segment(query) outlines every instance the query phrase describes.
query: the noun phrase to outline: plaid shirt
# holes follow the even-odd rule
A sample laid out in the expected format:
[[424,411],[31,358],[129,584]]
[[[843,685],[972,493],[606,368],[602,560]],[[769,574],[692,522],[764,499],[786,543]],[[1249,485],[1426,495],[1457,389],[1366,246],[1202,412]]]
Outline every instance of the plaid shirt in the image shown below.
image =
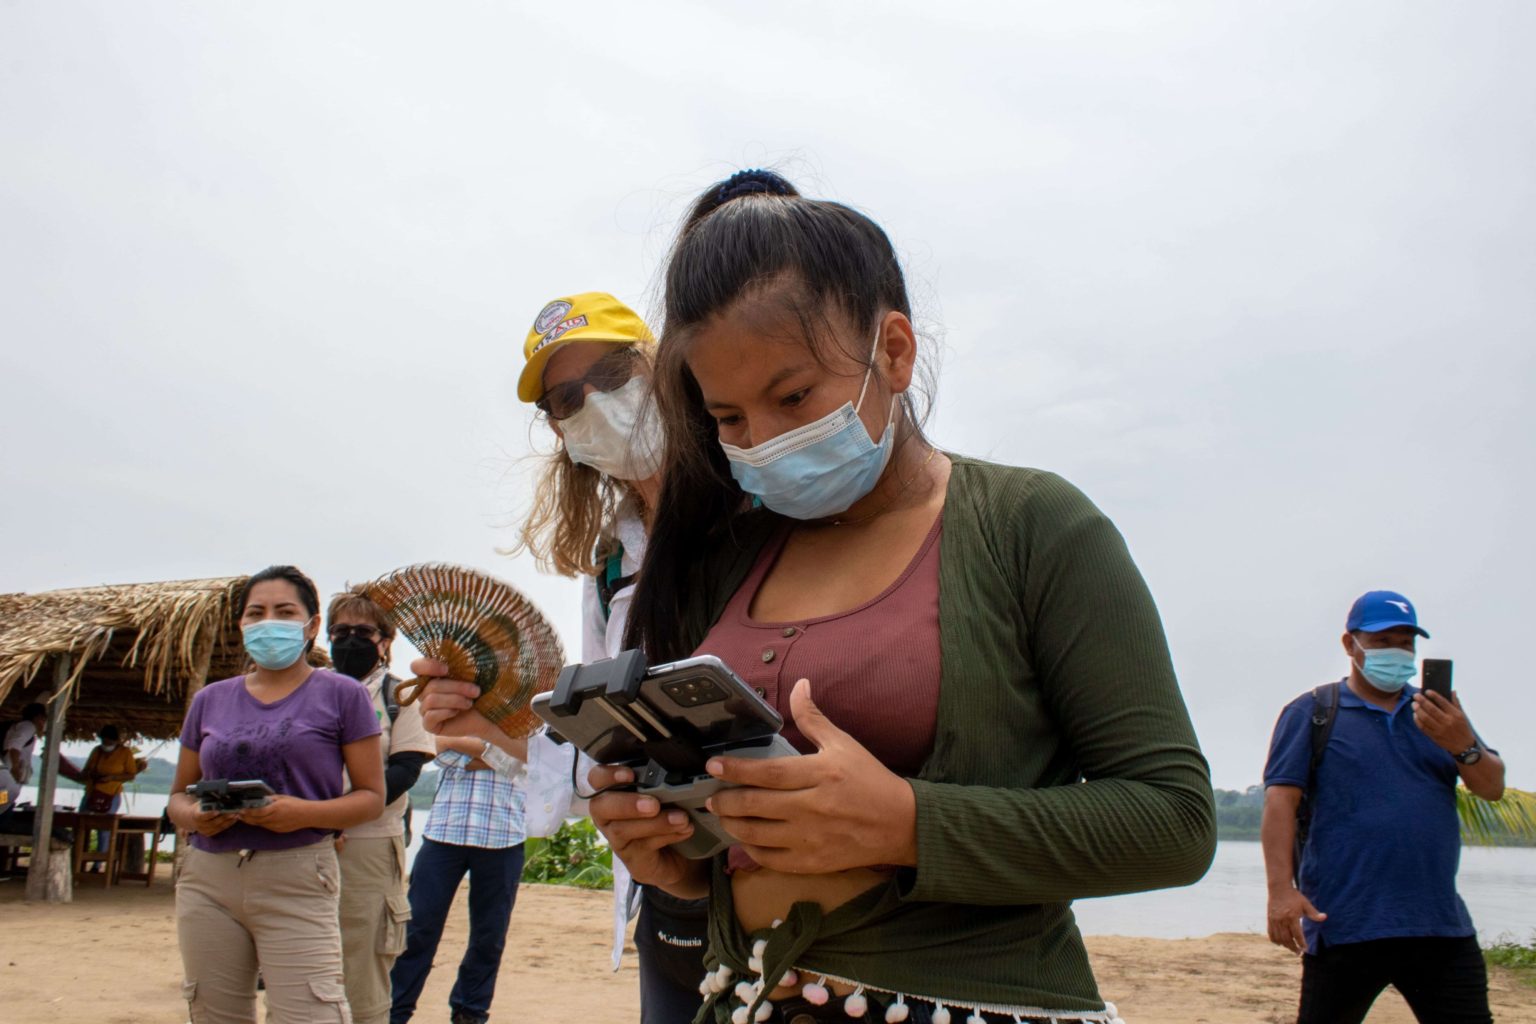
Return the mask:
[[437,843],[495,849],[511,847],[524,842],[524,792],[515,783],[497,772],[487,769],[471,771],[464,767],[471,759],[457,752],[445,751],[437,759],[441,769],[441,778],[423,835]]

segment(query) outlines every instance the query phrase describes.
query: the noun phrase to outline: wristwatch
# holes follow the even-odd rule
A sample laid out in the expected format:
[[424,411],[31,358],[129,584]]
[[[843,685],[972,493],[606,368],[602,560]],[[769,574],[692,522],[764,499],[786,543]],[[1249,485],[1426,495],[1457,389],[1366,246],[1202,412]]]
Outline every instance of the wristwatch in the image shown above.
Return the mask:
[[1453,755],[1454,759],[1462,765],[1470,765],[1474,764],[1480,760],[1482,756],[1482,752],[1478,744],[1474,743],[1471,747],[1459,753]]
[[480,757],[492,770],[508,777],[517,777],[525,768],[524,763],[487,740],[483,740],[483,752]]

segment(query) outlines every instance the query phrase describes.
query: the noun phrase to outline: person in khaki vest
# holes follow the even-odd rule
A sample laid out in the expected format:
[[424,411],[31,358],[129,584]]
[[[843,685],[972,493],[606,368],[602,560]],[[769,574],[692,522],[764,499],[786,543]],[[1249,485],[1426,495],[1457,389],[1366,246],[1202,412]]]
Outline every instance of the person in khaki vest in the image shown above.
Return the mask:
[[381,748],[384,759],[385,809],[380,817],[348,829],[337,843],[341,875],[340,913],[346,993],[355,1024],[385,1024],[391,1005],[390,973],[397,956],[405,949],[406,926],[411,914],[405,884],[405,822],[409,809],[409,789],[418,780],[423,764],[437,753],[432,739],[423,729],[419,709],[413,705],[400,706],[393,695],[401,681],[388,673],[390,647],[396,631],[376,603],[354,590],[333,596],[326,613],[331,658],[338,672],[356,679],[366,689],[381,729]]

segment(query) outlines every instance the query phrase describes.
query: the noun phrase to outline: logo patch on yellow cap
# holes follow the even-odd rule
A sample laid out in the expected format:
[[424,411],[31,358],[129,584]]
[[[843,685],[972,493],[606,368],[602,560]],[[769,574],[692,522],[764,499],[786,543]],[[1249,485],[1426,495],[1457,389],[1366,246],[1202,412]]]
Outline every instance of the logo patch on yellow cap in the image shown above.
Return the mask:
[[540,312],[533,323],[533,333],[543,335],[547,333],[569,313],[573,307],[570,302],[562,300],[555,300],[546,305]]
[[635,344],[652,345],[655,340],[650,330],[636,313],[609,293],[588,292],[557,298],[547,303],[536,316],[524,342],[523,351],[526,362],[519,376],[518,395],[524,401],[533,402],[542,392],[542,376],[545,365],[555,351],[565,345],[576,343]]
[[586,315],[578,315],[555,325],[545,333],[533,351],[536,352],[571,330],[589,325]]

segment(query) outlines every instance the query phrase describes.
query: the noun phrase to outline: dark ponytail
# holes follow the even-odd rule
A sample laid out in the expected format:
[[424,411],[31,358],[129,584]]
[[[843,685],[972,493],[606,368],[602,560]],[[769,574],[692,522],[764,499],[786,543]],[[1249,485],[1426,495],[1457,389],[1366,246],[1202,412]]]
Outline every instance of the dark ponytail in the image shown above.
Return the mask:
[[[700,390],[686,363],[694,329],[744,298],[764,297],[797,321],[815,357],[824,363],[833,348],[863,364],[869,360],[868,339],[882,315],[895,310],[911,318],[911,309],[899,261],[885,232],[865,215],[840,203],[803,198],[793,185],[772,171],[749,169],[706,189],[691,207],[670,254],[664,276],[665,323],[657,355],[655,387],[666,439],[663,485],[626,635],[626,646],[643,646],[653,661],[686,657],[699,637],[689,635],[686,611],[701,599],[692,576],[710,547],[727,541],[734,519],[748,508],[748,499],[733,479]],[[834,328],[839,321],[856,329],[863,341],[858,349],[846,348]],[[921,419],[907,394],[901,401],[913,437]]]

